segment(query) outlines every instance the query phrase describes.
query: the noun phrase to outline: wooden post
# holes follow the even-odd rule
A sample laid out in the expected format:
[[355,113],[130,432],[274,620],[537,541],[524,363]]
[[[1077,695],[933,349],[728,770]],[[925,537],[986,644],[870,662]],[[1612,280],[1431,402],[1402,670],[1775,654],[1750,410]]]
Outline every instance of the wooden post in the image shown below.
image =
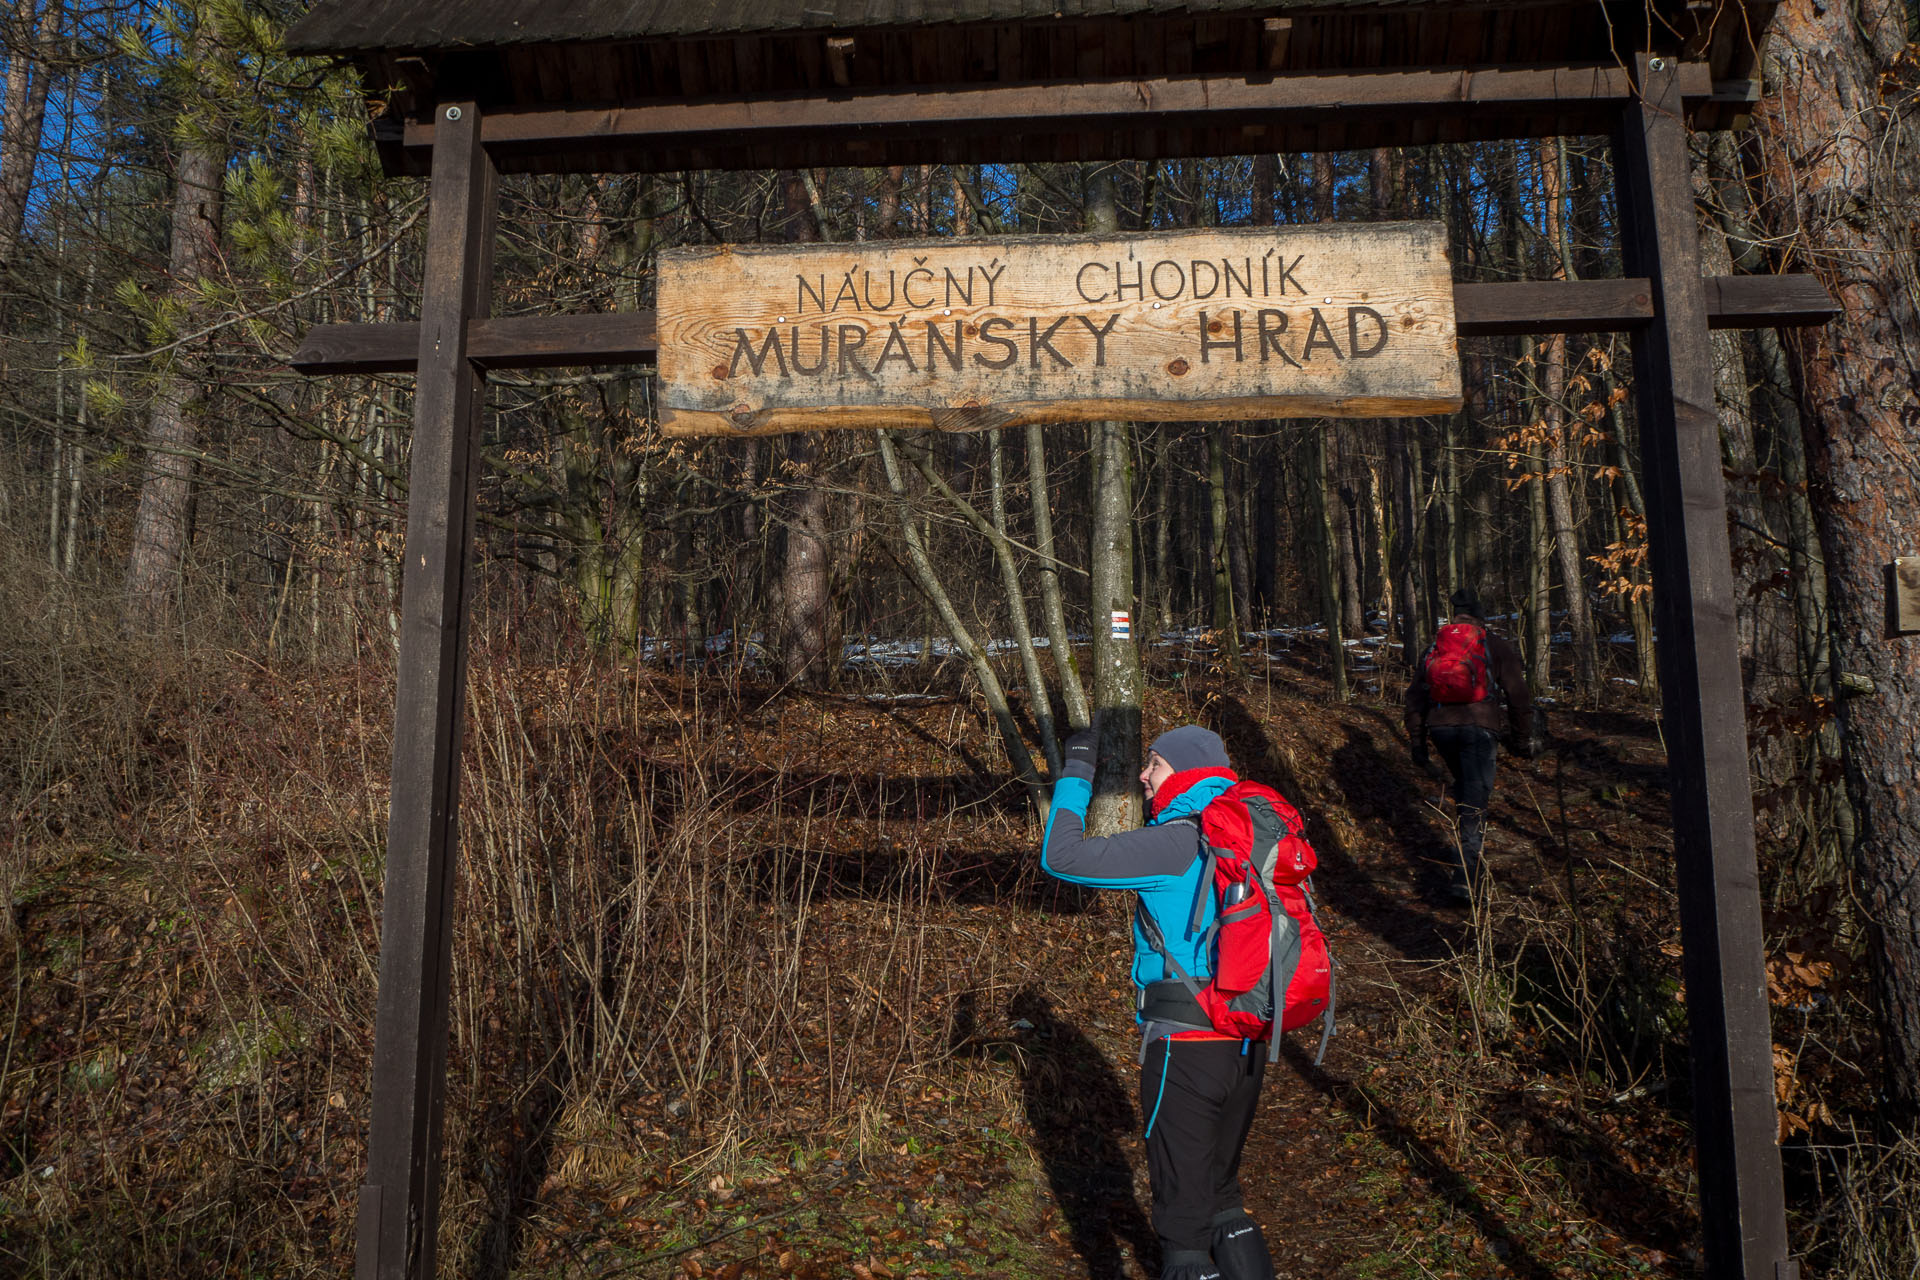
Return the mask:
[[356,1280],[426,1280],[434,1274],[461,742],[463,723],[468,577],[484,378],[468,356],[467,329],[489,307],[494,219],[494,166],[480,145],[479,112],[472,101],[440,105],[435,136],[409,497],[400,658],[393,741],[391,801],[383,904],[368,1176],[359,1201]]
[[1631,338],[1640,426],[1666,743],[1669,757],[1693,1083],[1693,1116],[1707,1271],[1712,1280],[1775,1280],[1798,1272],[1788,1259],[1759,892],[1720,439],[1715,409],[1707,309],[1680,94],[1671,60],[1641,54],[1637,64],[1643,99],[1625,112],[1615,154],[1626,272],[1651,279],[1657,316]]

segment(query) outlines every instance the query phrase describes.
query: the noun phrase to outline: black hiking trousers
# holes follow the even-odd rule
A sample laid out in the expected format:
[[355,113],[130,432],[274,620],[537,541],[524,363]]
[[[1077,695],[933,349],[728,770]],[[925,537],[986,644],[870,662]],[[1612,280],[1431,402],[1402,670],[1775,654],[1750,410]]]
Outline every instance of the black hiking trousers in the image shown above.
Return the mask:
[[1142,1063],[1141,1106],[1147,1121],[1146,1145],[1152,1192],[1152,1222],[1164,1252],[1208,1252],[1217,1220],[1244,1207],[1238,1173],[1243,1147],[1253,1119],[1267,1063],[1266,1043],[1235,1040],[1162,1040],[1151,1042]]
[[1430,727],[1427,735],[1453,777],[1452,797],[1457,805],[1461,865],[1456,872],[1470,878],[1477,876],[1484,838],[1486,815],[1496,773],[1497,734],[1478,725],[1449,725]]

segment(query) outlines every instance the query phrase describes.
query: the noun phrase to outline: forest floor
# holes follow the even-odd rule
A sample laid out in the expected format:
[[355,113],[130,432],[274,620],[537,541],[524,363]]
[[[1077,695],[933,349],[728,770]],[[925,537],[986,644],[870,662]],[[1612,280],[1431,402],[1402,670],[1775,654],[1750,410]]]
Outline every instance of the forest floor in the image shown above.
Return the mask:
[[[609,1049],[580,1053],[568,1076],[491,1053],[511,1001],[456,956],[444,1273],[488,1277],[1154,1277],[1158,1270],[1141,1148],[1124,895],[1086,892],[1039,874],[1031,816],[995,761],[990,724],[974,701],[896,671],[884,683],[818,696],[654,671],[613,674],[634,712],[597,750],[692,773],[724,828],[744,833],[736,858],[775,864],[776,830],[825,858],[807,865],[810,938],[785,1040],[751,1045],[731,1100],[699,1085],[729,1072],[636,1074],[589,1092],[578,1083]],[[1338,1028],[1323,1064],[1311,1064],[1316,1033],[1298,1031],[1270,1071],[1241,1176],[1283,1278],[1690,1276],[1697,1266],[1681,986],[1663,747],[1644,707],[1553,708],[1550,747],[1538,761],[1503,758],[1487,845],[1490,885],[1470,910],[1444,902],[1450,824],[1441,779],[1409,764],[1397,706],[1373,694],[1333,705],[1308,651],[1251,654],[1258,676],[1229,681],[1189,651],[1151,681],[1146,732],[1196,720],[1220,731],[1243,774],[1276,785],[1308,818],[1323,922],[1339,966]],[[232,869],[306,858],[227,835],[240,861],[168,851],[159,819],[120,813],[124,843],[48,853],[19,892],[13,1024],[0,1106],[0,1271],[18,1274],[335,1275],[346,1265],[364,1151],[372,928],[347,905],[339,962],[298,970],[288,919],[368,892],[367,876],[306,869],[247,888]],[[224,790],[289,810],[312,802],[301,751],[324,751],[380,775],[384,694],[306,675],[258,673],[217,706],[177,714],[246,721],[249,746],[194,768],[252,773]],[[375,783],[303,822],[357,827],[381,807]],[[464,849],[463,911],[488,888],[485,835]],[[774,932],[787,892],[769,887],[755,919]],[[234,993],[250,982],[274,993],[237,1019]],[[491,799],[469,760],[468,813]],[[554,716],[572,679],[547,672]],[[495,672],[539,701],[531,674]],[[204,792],[192,820],[218,837]],[[478,702],[470,737],[498,728]]]

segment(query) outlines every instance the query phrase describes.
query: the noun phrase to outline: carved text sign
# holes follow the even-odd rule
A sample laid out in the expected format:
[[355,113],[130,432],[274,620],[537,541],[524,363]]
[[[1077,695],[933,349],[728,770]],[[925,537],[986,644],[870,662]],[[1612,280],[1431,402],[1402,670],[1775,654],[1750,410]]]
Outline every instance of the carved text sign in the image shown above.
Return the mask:
[[841,427],[928,427],[968,430],[1026,423],[1114,418],[1160,420],[1413,415],[1453,411],[1461,402],[1451,275],[1438,222],[1206,230],[1123,237],[1004,237],[774,247],[733,245],[662,252],[658,302],[662,426],[673,435],[759,434]]

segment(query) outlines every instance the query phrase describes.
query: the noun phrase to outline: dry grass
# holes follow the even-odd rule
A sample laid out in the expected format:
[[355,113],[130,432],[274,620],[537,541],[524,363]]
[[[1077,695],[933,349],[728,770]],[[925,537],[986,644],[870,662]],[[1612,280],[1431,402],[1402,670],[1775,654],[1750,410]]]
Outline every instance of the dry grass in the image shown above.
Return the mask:
[[[378,655],[335,670],[273,669],[215,650],[170,651],[133,642],[15,564],[5,588],[5,772],[13,809],[0,874],[16,910],[7,914],[12,1019],[0,1081],[7,1157],[0,1167],[0,1230],[10,1270],[73,1277],[339,1273],[350,1252],[374,1003],[392,668]],[[674,1152],[683,1176],[731,1176],[746,1136],[780,1128],[847,1135],[856,1152],[886,1141],[880,1120],[953,1051],[953,1008],[1012,986],[968,905],[945,903],[959,853],[948,818],[956,802],[976,806],[971,832],[1001,824],[1008,850],[1031,839],[1016,796],[952,795],[951,784],[836,778],[803,767],[798,705],[705,704],[708,686],[605,664],[532,665],[481,644],[472,660],[454,965],[442,1255],[448,1274],[500,1274],[543,1188],[616,1184]],[[885,731],[926,755],[922,776],[966,775],[943,743],[971,733],[970,712],[938,704]]]

